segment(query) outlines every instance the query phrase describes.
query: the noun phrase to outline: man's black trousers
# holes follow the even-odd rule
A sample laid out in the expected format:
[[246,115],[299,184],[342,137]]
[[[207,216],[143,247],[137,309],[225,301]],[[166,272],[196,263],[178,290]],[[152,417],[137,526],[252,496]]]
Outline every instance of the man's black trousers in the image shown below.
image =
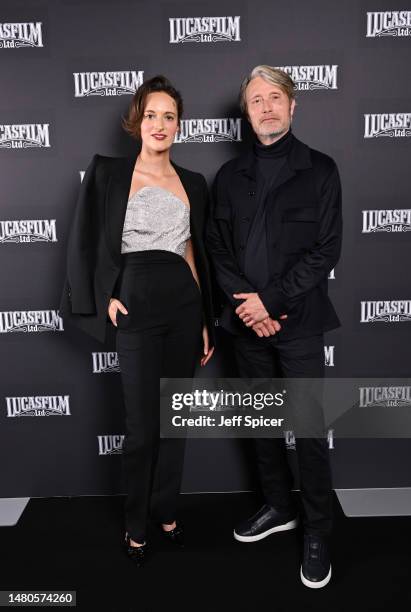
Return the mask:
[[[262,338],[245,335],[234,336],[234,347],[239,376],[250,378],[324,378],[324,340],[322,334],[314,336],[285,341],[281,341],[281,332],[270,338]],[[296,439],[296,450],[300,481],[301,498],[303,509],[304,532],[325,536],[330,534],[332,526],[332,485],[327,438],[309,438],[301,437]],[[283,438],[260,439],[255,439],[258,468],[261,484],[266,503],[281,510],[292,510],[291,493],[293,479],[287,459],[287,450]]]

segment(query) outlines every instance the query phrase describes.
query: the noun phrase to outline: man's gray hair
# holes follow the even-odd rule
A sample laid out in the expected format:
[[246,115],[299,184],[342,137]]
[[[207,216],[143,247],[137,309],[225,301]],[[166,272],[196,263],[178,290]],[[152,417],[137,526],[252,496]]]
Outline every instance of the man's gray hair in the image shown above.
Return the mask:
[[245,96],[246,89],[251,80],[257,77],[261,77],[268,82],[278,86],[288,97],[291,100],[295,98],[295,86],[293,81],[289,75],[284,71],[274,67],[266,65],[259,65],[255,67],[247,77],[245,77],[241,85],[239,95],[239,99],[241,111],[246,114],[247,110],[246,95]]

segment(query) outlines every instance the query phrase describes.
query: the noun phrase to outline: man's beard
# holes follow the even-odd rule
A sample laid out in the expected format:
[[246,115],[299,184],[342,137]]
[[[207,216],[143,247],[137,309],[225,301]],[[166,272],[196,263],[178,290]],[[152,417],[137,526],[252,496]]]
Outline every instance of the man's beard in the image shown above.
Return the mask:
[[290,127],[290,124],[286,125],[283,124],[282,126],[276,129],[269,132],[263,131],[259,131],[258,135],[263,137],[272,139],[282,135],[285,134]]
[[287,130],[286,128],[279,130],[268,133],[260,134],[263,136],[267,138],[275,138],[284,134]]

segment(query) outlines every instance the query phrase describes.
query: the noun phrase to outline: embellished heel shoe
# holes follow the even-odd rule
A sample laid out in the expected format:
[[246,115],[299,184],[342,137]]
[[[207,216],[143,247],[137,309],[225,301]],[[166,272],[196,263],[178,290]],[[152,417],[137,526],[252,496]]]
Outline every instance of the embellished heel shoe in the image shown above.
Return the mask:
[[161,526],[161,530],[164,539],[171,543],[175,548],[184,548],[184,533],[183,529],[181,525],[177,525],[175,528],[169,531],[165,531]]
[[124,543],[127,555],[133,562],[137,567],[141,567],[145,562],[147,558],[147,543],[145,543],[141,546],[137,547],[131,545],[130,540],[130,535],[126,534]]

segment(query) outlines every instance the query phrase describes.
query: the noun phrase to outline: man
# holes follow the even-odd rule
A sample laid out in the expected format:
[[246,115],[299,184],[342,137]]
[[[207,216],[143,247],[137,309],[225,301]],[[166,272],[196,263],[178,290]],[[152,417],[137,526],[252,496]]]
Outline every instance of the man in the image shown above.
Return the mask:
[[[256,136],[254,145],[246,154],[223,165],[216,177],[213,189],[213,207],[207,230],[207,242],[217,280],[227,299],[220,323],[232,335],[239,374],[243,377],[323,378],[324,373],[324,332],[341,325],[327,294],[327,277],[339,259],[342,233],[340,180],[336,164],[330,157],[310,148],[295,138],[291,131],[291,122],[295,107],[294,83],[286,73],[266,65],[255,67],[243,82],[240,91],[240,104]],[[324,587],[332,577],[328,546],[332,523],[332,489],[327,440],[323,437],[297,438],[296,443],[303,514],[304,543],[300,577],[305,586],[316,588]],[[241,542],[254,542],[277,532],[296,528],[297,515],[291,499],[292,480],[283,439],[255,439],[256,453],[265,504],[256,514],[235,528],[234,537]]]

